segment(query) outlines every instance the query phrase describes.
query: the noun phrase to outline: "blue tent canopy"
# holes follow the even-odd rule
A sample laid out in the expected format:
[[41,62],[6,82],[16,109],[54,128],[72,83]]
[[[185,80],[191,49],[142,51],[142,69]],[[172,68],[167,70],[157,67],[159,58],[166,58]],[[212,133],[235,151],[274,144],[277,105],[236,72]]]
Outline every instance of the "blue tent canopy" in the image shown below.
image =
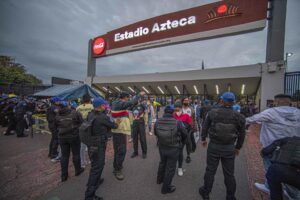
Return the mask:
[[41,97],[50,97],[57,96],[61,98],[63,100],[68,101],[77,100],[78,98],[82,98],[83,95],[88,94],[93,98],[100,97],[104,98],[93,89],[89,86],[85,84],[79,84],[77,85],[55,85],[52,87],[42,91],[36,93],[32,96]]

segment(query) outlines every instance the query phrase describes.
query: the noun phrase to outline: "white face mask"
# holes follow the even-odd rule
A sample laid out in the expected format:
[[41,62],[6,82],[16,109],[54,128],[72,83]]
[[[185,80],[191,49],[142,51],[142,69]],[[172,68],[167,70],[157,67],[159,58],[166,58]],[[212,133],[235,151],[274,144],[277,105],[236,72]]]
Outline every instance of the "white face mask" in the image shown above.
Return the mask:
[[180,116],[182,113],[182,111],[180,111],[175,113],[177,114],[175,115]]

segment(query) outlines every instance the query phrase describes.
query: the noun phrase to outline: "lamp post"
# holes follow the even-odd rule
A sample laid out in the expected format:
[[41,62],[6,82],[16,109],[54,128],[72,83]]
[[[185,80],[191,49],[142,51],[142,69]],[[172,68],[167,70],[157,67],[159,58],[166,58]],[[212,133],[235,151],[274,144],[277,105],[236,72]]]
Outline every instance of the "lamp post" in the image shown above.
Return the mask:
[[286,58],[286,71],[288,71],[288,57],[290,57],[294,54],[292,52],[288,52],[285,54]]

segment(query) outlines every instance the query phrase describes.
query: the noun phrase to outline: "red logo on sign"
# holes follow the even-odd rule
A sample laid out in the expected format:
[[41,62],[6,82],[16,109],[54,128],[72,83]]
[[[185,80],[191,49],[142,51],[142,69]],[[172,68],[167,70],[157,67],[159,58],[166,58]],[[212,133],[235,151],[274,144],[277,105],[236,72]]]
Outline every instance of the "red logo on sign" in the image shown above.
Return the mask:
[[222,4],[217,7],[213,8],[208,14],[207,17],[208,17],[205,23],[208,23],[219,19],[231,17],[239,16],[242,14],[238,12],[239,7],[231,4],[227,5],[226,4]]
[[94,41],[93,46],[93,53],[97,55],[99,55],[103,53],[105,49],[105,40],[102,38],[98,38]]
[[228,8],[227,5],[223,5],[219,6],[217,10],[218,14],[222,14],[227,12]]

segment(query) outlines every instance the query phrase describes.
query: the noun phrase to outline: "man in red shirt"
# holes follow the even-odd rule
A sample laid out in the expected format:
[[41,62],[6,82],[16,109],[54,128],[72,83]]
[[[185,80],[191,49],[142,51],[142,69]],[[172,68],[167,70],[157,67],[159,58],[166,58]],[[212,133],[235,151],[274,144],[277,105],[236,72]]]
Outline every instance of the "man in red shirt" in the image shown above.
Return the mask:
[[[182,121],[184,125],[187,130],[187,132],[190,133],[192,123],[192,119],[188,114],[184,114],[182,111],[182,104],[178,102],[173,106],[175,107],[174,118],[177,120]],[[183,150],[186,143],[187,145],[186,147],[187,151],[187,155],[186,162],[189,163],[191,159],[190,158],[190,151],[189,144],[191,144],[189,140],[190,138],[189,134],[188,134],[187,138],[184,138],[180,151],[179,157],[178,160],[178,174],[179,176],[183,176],[183,171],[182,167],[183,161]]]

